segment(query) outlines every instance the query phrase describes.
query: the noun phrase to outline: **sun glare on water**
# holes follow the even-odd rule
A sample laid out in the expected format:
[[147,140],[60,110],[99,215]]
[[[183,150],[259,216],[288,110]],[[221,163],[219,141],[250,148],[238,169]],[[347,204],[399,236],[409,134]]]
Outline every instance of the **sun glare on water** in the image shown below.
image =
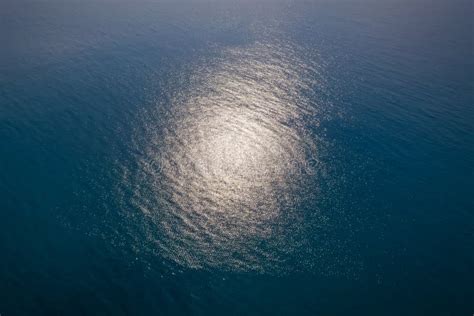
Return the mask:
[[[269,247],[285,246],[281,251],[290,251],[296,245],[289,245],[280,231],[279,219],[283,212],[291,212],[298,203],[303,191],[308,192],[304,186],[305,176],[315,171],[317,156],[317,146],[306,134],[304,123],[305,116],[312,114],[307,100],[299,94],[310,84],[306,78],[312,68],[300,62],[288,47],[257,44],[247,49],[230,49],[224,53],[225,58],[219,61],[187,94],[172,105],[167,121],[168,128],[155,133],[150,130],[150,138],[139,161],[142,172],[138,175],[140,184],[146,183],[149,191],[145,193],[137,189],[135,202],[156,225],[157,229],[150,238],[155,239],[160,252],[170,259],[180,264],[193,267],[222,267],[232,269],[264,269],[265,264],[280,260],[276,255],[279,251],[266,252],[265,247],[258,247],[255,243],[268,242]],[[153,127],[153,122],[147,122],[147,126]],[[316,188],[308,190],[316,193]]]

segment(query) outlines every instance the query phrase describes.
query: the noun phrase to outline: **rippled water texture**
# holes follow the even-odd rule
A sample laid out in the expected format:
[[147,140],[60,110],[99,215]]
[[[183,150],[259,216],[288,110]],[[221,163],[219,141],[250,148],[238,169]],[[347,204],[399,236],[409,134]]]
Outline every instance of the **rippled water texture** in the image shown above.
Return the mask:
[[[210,266],[233,270],[264,270],[268,265],[275,269],[284,258],[303,246],[294,244],[290,236],[305,228],[296,209],[303,199],[317,198],[317,187],[306,188],[308,174],[312,178],[321,167],[318,160],[318,145],[315,139],[309,137],[306,124],[316,111],[302,93],[315,85],[322,85],[318,71],[319,65],[312,60],[303,62],[292,47],[283,43],[269,44],[259,43],[248,47],[224,49],[212,64],[196,65],[191,85],[174,99],[164,118],[152,109],[147,111],[137,124],[146,128],[136,130],[135,139],[139,170],[125,169],[124,186],[134,183],[133,204],[147,216],[153,228],[147,237],[153,239],[163,255],[187,267],[198,268]],[[290,232],[281,227],[290,219],[299,223],[295,230]]]
[[474,102],[473,13],[471,0],[210,0],[142,1],[120,0],[0,0],[0,316],[27,315],[471,315],[474,309],[474,212]]

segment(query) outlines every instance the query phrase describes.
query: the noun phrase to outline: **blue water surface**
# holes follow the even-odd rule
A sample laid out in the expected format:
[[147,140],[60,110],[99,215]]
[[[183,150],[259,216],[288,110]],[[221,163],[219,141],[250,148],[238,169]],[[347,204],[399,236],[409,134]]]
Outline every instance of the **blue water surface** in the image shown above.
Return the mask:
[[0,315],[471,315],[474,310],[474,106],[473,5],[470,0],[336,0],[332,1],[248,0],[109,1],[1,0],[0,9]]

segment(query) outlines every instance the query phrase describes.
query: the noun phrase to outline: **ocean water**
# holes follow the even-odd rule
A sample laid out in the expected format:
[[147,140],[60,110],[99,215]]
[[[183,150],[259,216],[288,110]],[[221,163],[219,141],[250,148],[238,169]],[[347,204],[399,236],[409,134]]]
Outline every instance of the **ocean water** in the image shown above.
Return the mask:
[[0,315],[471,315],[474,310],[474,104],[473,1],[411,0],[258,1],[242,0],[114,1],[2,0],[0,6]]

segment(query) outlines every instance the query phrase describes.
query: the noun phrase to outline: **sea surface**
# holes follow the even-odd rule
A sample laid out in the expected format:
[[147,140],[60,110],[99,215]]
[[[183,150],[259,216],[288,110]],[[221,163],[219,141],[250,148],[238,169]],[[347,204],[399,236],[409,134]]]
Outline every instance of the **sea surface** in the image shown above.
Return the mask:
[[474,311],[474,12],[471,0],[286,0],[179,0],[175,1],[87,0],[0,0],[0,315],[471,315]]

